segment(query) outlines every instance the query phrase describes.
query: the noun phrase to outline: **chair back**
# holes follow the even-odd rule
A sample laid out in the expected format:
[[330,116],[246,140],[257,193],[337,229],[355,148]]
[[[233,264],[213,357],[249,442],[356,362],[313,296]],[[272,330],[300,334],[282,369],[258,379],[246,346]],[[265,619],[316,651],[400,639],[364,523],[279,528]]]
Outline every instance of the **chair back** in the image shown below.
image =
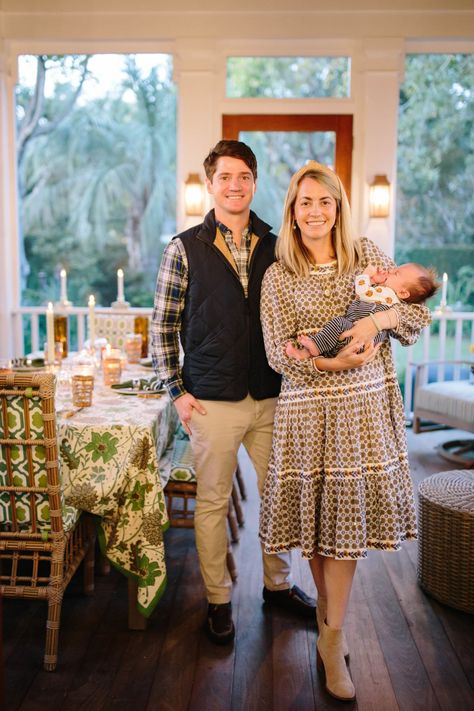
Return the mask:
[[127,333],[134,333],[135,320],[133,315],[119,314],[97,314],[95,317],[95,322],[96,336],[99,338],[106,338],[109,344],[114,348],[124,349]]
[[50,535],[58,534],[63,528],[63,518],[66,508],[61,494],[54,401],[54,376],[48,373],[0,374],[0,539],[7,538],[47,540]]
[[64,590],[81,562],[85,559],[84,574],[84,588],[87,593],[93,591],[93,577],[95,532],[91,520],[72,507],[65,505],[61,487],[54,401],[54,377],[51,373],[0,373],[0,596],[48,600],[44,668],[49,671],[56,669],[62,599]]

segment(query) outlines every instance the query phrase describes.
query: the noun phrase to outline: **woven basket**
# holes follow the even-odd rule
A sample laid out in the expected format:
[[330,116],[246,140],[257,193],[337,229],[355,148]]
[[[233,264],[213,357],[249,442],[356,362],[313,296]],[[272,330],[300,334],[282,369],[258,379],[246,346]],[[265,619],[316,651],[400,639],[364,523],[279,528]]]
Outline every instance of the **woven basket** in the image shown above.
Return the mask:
[[474,613],[474,472],[465,470],[456,470],[432,475],[419,484],[419,529],[418,566],[417,573],[420,586],[429,594],[441,602],[454,608],[470,613]]

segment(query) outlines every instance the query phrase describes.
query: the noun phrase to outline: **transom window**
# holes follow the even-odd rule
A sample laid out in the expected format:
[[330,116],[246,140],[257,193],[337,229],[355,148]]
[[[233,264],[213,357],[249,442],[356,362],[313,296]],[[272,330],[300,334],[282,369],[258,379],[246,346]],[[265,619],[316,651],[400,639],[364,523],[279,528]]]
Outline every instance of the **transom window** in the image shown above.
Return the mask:
[[275,98],[279,99],[298,98],[345,98],[350,96],[350,58],[346,56],[322,57],[272,57],[268,56],[256,57],[239,56],[227,58],[227,74],[226,93],[228,98]]

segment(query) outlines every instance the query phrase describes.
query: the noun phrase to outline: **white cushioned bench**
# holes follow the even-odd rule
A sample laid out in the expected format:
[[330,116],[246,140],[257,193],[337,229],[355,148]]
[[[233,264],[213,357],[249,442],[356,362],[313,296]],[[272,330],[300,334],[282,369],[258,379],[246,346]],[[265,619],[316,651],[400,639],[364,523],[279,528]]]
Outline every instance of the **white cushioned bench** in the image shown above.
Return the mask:
[[474,384],[467,379],[441,380],[429,383],[427,382],[427,373],[430,366],[442,366],[443,372],[446,365],[454,370],[466,372],[474,365],[468,361],[457,360],[459,361],[430,361],[416,364],[416,369],[414,399],[414,420],[413,427],[415,434],[423,431],[421,421],[425,420],[469,431],[474,433]]
[[457,380],[431,383],[418,387],[415,392],[414,429],[415,433],[421,431],[420,420],[425,419],[469,431],[474,433],[474,385],[467,380]]
[[[415,384],[413,432],[419,433],[440,425],[468,431],[474,433],[474,384],[467,379],[445,380],[427,383],[427,367],[432,366],[443,366],[442,373],[444,375],[444,366],[450,365],[452,370],[461,373],[472,368],[473,364],[468,361],[432,361],[417,365]],[[454,439],[437,446],[438,453],[446,459],[462,466],[472,466],[474,462],[474,439]],[[437,425],[427,425],[426,421]]]

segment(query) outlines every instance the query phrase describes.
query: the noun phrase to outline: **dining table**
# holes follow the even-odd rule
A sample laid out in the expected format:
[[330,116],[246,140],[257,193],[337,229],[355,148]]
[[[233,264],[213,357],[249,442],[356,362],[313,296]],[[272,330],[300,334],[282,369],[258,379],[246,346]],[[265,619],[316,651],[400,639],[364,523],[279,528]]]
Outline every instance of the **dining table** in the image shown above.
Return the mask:
[[[96,516],[101,553],[129,579],[129,627],[143,630],[166,587],[166,571],[163,533],[169,525],[163,489],[165,482],[160,471],[160,463],[173,438],[177,423],[176,411],[166,392],[146,391],[135,388],[114,389],[103,385],[100,373],[96,375],[91,407],[74,407],[70,394],[57,391],[57,423],[62,482],[66,503]],[[132,372],[125,371],[124,378],[146,378],[147,373],[139,367]]]

